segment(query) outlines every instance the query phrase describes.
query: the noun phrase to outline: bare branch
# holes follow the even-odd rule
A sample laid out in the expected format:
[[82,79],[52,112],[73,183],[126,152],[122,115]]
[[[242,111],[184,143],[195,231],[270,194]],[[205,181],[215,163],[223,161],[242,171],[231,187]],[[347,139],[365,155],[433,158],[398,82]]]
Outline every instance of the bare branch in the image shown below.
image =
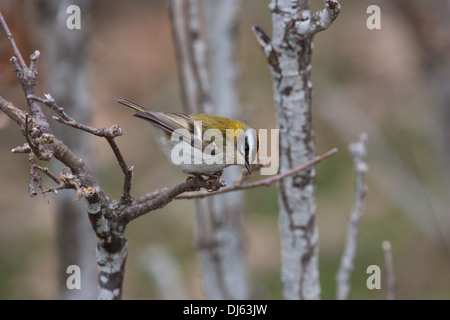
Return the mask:
[[362,133],[358,142],[350,144],[349,149],[353,157],[353,161],[355,176],[355,195],[353,211],[350,218],[346,243],[344,251],[342,255],[340,266],[336,277],[337,285],[337,299],[342,300],[347,300],[350,290],[350,285],[351,273],[353,271],[359,233],[361,216],[362,216],[367,189],[364,180],[368,167],[365,161],[365,157],[367,153],[366,145],[367,141],[367,134]]
[[110,145],[110,146],[113,151],[125,177],[124,176],[123,192],[122,190],[121,203],[124,204],[130,204],[133,200],[130,194],[132,177],[132,171],[134,166],[129,167],[126,163],[113,137],[105,137]]
[[269,36],[258,26],[252,26],[252,31],[253,31],[258,42],[262,48],[267,57],[272,50],[271,41],[271,40]]
[[28,95],[27,98],[37,101],[47,106],[52,110],[56,112],[60,117],[53,117],[54,120],[77,129],[87,132],[100,137],[104,137],[108,142],[125,176],[121,201],[122,204],[129,204],[133,200],[130,194],[133,166],[128,166],[125,161],[123,156],[119,148],[114,139],[119,136],[124,135],[121,129],[118,125],[114,125],[109,128],[97,128],[88,126],[77,122],[66,113],[62,107],[58,106],[53,98],[50,94],[46,94],[46,99],[41,98],[33,94],[34,95]]
[[25,123],[22,129],[24,135],[28,145],[31,149],[36,154],[39,152],[35,145],[34,144],[30,139],[29,131],[30,127],[30,119],[29,114],[26,114],[25,119]]
[[168,189],[166,188],[162,188],[164,189],[154,191],[154,192],[149,193],[135,200],[136,205],[137,204],[141,204],[151,200],[160,194],[168,191]]
[[179,65],[182,87],[183,101],[190,113],[199,112],[204,112],[209,113],[211,110],[208,83],[206,80],[207,75],[206,62],[204,57],[205,45],[200,36],[200,23],[198,19],[198,4],[196,0],[169,0],[167,2],[172,24],[173,35],[176,48],[177,57],[177,61]]
[[12,153],[31,153],[32,151],[32,150],[28,144],[29,143],[24,143],[23,146],[19,146],[11,150]]
[[[19,50],[2,14],[0,12],[0,22],[9,40],[15,56],[10,59],[11,64],[13,65],[14,71],[20,82],[25,96],[34,95],[34,87],[37,83],[37,66],[40,53],[36,51],[30,56],[30,67],[27,66]],[[42,134],[52,134],[48,123],[39,105],[34,100],[26,99],[30,110],[31,116],[39,133]],[[35,154],[41,159],[48,160],[51,158],[53,150],[51,144],[45,144],[45,143],[39,146],[39,151]],[[8,114],[11,118],[14,113]],[[17,122],[18,118],[12,118]]]
[[[21,128],[21,130],[28,142],[21,146],[12,149],[11,153],[21,153],[34,154],[32,161],[33,167],[32,180],[37,181],[35,170],[37,169],[45,173],[59,185],[53,188],[47,189],[43,188],[42,193],[54,192],[54,191],[62,189],[73,188],[63,183],[58,182],[56,177],[52,175],[43,167],[37,166],[35,163],[34,156],[47,160],[53,155],[64,164],[68,166],[74,171],[81,174],[84,178],[84,183],[89,184],[96,184],[92,176],[83,161],[82,161],[63,143],[49,134],[43,134],[37,129],[27,113],[16,107],[11,103],[0,96],[0,109],[17,123]],[[41,148],[41,144],[52,144],[53,153],[44,154]],[[33,190],[34,184],[29,188],[31,189],[30,194],[34,194]],[[29,147],[31,143],[34,147]]]
[[0,110],[2,111],[18,124],[19,126],[23,127],[25,123],[26,114],[27,113],[22,110],[16,107],[10,102],[6,100],[2,97],[0,95]]
[[98,128],[92,127],[79,123],[69,116],[65,112],[63,108],[58,106],[53,98],[50,94],[46,94],[46,99],[41,98],[33,94],[29,94],[31,95],[27,95],[27,99],[37,101],[47,106],[52,110],[56,112],[60,117],[53,117],[54,120],[77,129],[87,132],[100,137],[113,138],[123,135],[123,133],[121,129],[118,125],[114,125],[109,128]]
[[47,197],[46,194],[47,190],[44,185],[43,182],[42,178],[38,172],[37,173],[37,169],[43,168],[39,166],[35,163],[35,156],[33,153],[29,153],[29,155],[28,159],[30,163],[30,183],[28,187],[29,195],[32,197],[37,196],[37,191],[36,193],[35,188],[36,184],[39,189],[40,189],[42,194],[43,194],[44,200],[47,204],[49,202]]
[[0,23],[2,26],[10,43],[13,50],[14,54],[17,58],[22,69],[26,69],[26,64],[18,48],[6,22],[1,12],[0,13]]
[[321,155],[316,157],[311,161],[303,165],[288,171],[282,174],[275,175],[265,179],[260,180],[247,184],[237,185],[219,190],[215,192],[195,192],[178,195],[176,199],[186,199],[201,198],[218,194],[223,193],[229,192],[249,189],[264,186],[269,186],[273,183],[280,180],[293,175],[314,165],[320,162],[326,158],[336,153],[339,149],[334,148],[329,151]]
[[382,246],[384,254],[385,269],[387,290],[387,294],[386,299],[389,300],[394,300],[395,298],[395,283],[394,274],[393,261],[391,247],[392,247],[390,242],[386,240],[382,242]]
[[[13,56],[10,61],[14,69],[14,71],[20,82],[22,86],[23,91],[26,97],[35,94],[34,87],[37,83],[37,68],[40,52],[36,50],[30,57],[30,67],[27,67],[19,51],[18,53],[20,58]],[[51,132],[50,127],[48,123],[42,110],[37,102],[31,99],[27,99],[27,103],[30,110],[31,115],[38,129],[43,133],[50,134]],[[6,22],[3,27],[7,27]],[[47,148],[51,148],[48,145]]]
[[41,177],[37,174],[34,165],[33,167],[34,161],[34,154],[32,153],[30,153],[28,159],[30,163],[30,183],[28,187],[28,190],[30,197],[33,197],[37,195],[37,193],[35,190],[35,184],[42,186],[42,182]]
[[162,208],[172,201],[179,195],[183,193],[199,190],[202,188],[212,191],[216,191],[226,186],[225,182],[219,178],[210,178],[206,180],[199,176],[193,177],[188,177],[187,181],[176,186],[172,189],[168,190],[163,190],[155,195],[154,197],[148,197],[147,201],[138,203],[134,202],[122,212],[119,218],[122,222],[126,224],[142,215],[154,210]]
[[321,11],[316,12],[310,19],[296,21],[295,26],[299,34],[305,36],[309,36],[314,34],[320,31],[326,30],[337,17],[340,12],[340,5],[339,0],[325,0],[324,2],[325,8]]
[[49,168],[40,166],[36,164],[34,164],[34,167],[40,171],[44,173],[51,179],[56,183],[60,185],[61,183],[62,185],[62,181],[50,172]]

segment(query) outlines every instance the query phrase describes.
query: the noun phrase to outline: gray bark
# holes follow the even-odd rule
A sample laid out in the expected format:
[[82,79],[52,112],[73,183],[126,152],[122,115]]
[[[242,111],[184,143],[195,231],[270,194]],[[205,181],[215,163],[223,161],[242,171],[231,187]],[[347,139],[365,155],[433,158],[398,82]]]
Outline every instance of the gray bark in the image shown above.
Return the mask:
[[[269,6],[272,16],[273,35],[271,40],[259,27],[254,27],[255,34],[267,57],[273,79],[274,97],[278,127],[280,131],[280,173],[286,172],[313,159],[315,152],[314,133],[312,119],[312,103],[311,58],[314,34],[327,28],[340,12],[339,1],[325,1],[325,9],[311,16],[308,1],[272,0]],[[283,294],[285,299],[320,299],[320,289],[318,263],[318,233],[315,216],[315,169],[311,168],[279,181],[278,188],[280,212],[279,217],[279,225],[281,236],[281,246],[282,264],[281,277],[283,284]]]
[[[450,132],[449,128],[450,122],[450,57],[449,52],[450,34],[444,31],[450,29],[450,21],[448,17],[450,13],[450,2],[424,2],[415,0],[409,1],[402,0],[394,2],[412,30],[418,45],[423,67],[425,92],[430,92],[432,96],[428,102],[431,108],[427,113],[427,118],[431,118],[432,123],[430,133],[430,140],[438,170],[445,196],[443,200],[444,207],[449,206],[450,192],[450,172],[448,168],[450,161]],[[445,207],[442,211],[436,210],[434,216],[440,237],[449,252],[450,252],[450,239],[448,227],[450,223],[448,211]]]
[[145,249],[141,256],[141,264],[148,275],[152,278],[160,298],[167,300],[184,300],[188,298],[183,281],[182,272],[179,263],[168,250],[163,246],[152,245]]
[[[239,118],[239,104],[236,87],[237,75],[236,47],[237,15],[240,4],[239,0],[224,0],[212,1],[204,0],[206,27],[208,35],[209,60],[211,68],[211,97],[213,104],[213,113],[232,118]],[[223,238],[222,252],[223,260],[221,268],[225,270],[222,276],[225,282],[223,292],[229,292],[228,296],[223,293],[216,296],[221,298],[248,299],[248,284],[244,253],[243,218],[244,209],[243,193],[236,192],[215,196],[210,199],[216,219],[223,219],[221,230],[216,230],[223,235],[217,235],[218,239]],[[238,177],[242,169],[236,165],[224,171],[223,178],[230,184]]]
[[[174,0],[169,3],[177,51],[179,67],[184,99],[185,108],[189,113],[198,112],[212,113],[231,117],[235,116],[237,101],[235,86],[236,69],[235,64],[235,38],[234,31],[236,22],[235,17],[237,6],[236,1],[224,1],[204,2],[209,45],[212,76],[212,82],[208,77],[207,58],[205,41],[201,36],[199,13],[199,2],[195,0],[183,1]],[[245,268],[242,228],[242,196],[238,193],[231,193],[210,198],[196,199],[196,222],[197,244],[203,268],[202,272],[205,294],[208,299],[247,299],[247,276]],[[229,168],[224,172],[223,177],[228,183],[232,183],[239,173],[241,169]]]

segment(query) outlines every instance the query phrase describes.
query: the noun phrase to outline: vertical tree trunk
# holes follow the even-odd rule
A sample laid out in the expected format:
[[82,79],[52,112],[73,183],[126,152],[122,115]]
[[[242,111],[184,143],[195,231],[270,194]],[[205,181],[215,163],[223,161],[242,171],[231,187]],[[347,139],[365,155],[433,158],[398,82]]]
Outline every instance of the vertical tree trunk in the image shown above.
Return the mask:
[[[273,36],[272,41],[259,27],[254,27],[255,34],[267,57],[273,79],[274,97],[278,127],[280,131],[280,174],[312,160],[315,154],[314,134],[312,116],[311,56],[314,33],[326,28],[332,22],[339,12],[339,2],[325,0],[325,9],[311,17],[308,0],[272,0],[269,6],[272,16]],[[318,263],[318,233],[315,216],[315,169],[311,168],[279,181],[278,188],[280,212],[279,217],[279,225],[281,236],[282,264],[281,277],[283,284],[283,294],[285,299],[320,299],[320,289]]]
[[[66,26],[66,20],[69,16],[66,11],[73,1],[65,0],[61,1],[41,0],[39,7],[42,21],[46,22],[47,53],[51,68],[48,74],[49,87],[53,96],[60,105],[79,122],[89,124],[92,112],[91,108],[93,104],[89,100],[89,69],[87,65],[89,60],[89,42],[88,38],[90,9],[90,1],[82,0],[75,2],[81,8],[81,30],[69,30]],[[59,259],[58,275],[59,283],[59,296],[63,299],[92,299],[96,297],[96,277],[97,273],[95,261],[95,237],[86,214],[85,204],[81,202],[73,203],[74,196],[72,192],[61,192],[56,199],[56,224]],[[54,131],[65,143],[91,167],[91,137],[80,134],[75,134],[69,129],[55,124]],[[66,285],[66,281],[69,276],[66,272],[68,265],[78,265],[81,270],[81,290],[69,290]]]
[[[447,168],[450,162],[450,61],[449,49],[450,35],[448,31],[450,27],[450,21],[448,17],[450,13],[450,4],[446,2],[423,2],[415,0],[409,1],[402,0],[394,2],[414,32],[414,36],[420,50],[424,75],[426,80],[424,80],[432,96],[431,105],[432,110],[427,113],[436,124],[430,128],[435,132],[432,132],[431,143],[435,153],[434,158],[439,169],[441,181],[447,203],[450,198],[450,173]],[[433,210],[440,239],[450,252],[450,239],[448,227],[450,223],[447,209],[442,210]]]
[[[237,15],[239,7],[239,0],[222,0],[212,1],[204,0],[206,27],[208,31],[209,58],[211,69],[211,97],[213,104],[213,113],[227,117],[239,118],[239,103],[236,89],[237,73],[236,51]],[[228,237],[223,239],[221,249],[225,258],[222,262],[223,275],[224,281],[224,292],[230,292],[228,296],[221,294],[221,298],[248,299],[248,287],[247,272],[245,264],[243,228],[243,210],[244,206],[243,193],[236,192],[216,196],[209,199],[212,203],[212,208],[217,220],[221,218],[225,220],[220,224],[224,230],[217,230]],[[224,171],[223,177],[230,185],[238,177],[242,169],[235,166]]]
[[[235,25],[236,1],[216,1],[204,2],[207,26],[209,38],[210,60],[213,76],[213,81],[209,82],[208,77],[206,47],[204,40],[200,35],[199,5],[198,0],[173,0],[169,3],[178,57],[179,67],[184,99],[185,107],[188,112],[202,112],[220,114],[226,116],[235,116],[237,100],[235,89],[234,33]],[[196,218],[197,242],[199,253],[203,268],[202,272],[206,298],[211,299],[247,299],[247,278],[243,250],[242,221],[242,196],[238,193],[231,193],[210,198],[196,199]],[[224,172],[224,179],[230,184],[237,176],[240,171],[229,168]]]

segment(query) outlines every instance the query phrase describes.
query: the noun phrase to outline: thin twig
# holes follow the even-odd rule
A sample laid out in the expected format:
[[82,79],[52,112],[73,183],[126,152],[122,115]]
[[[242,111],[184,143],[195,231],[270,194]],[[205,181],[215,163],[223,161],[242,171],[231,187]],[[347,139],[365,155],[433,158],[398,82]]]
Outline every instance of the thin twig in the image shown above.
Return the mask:
[[[76,188],[72,185],[63,181],[50,172],[49,168],[38,165],[35,161],[35,154],[31,152],[29,153],[30,171],[30,183],[28,189],[30,196],[33,197],[37,195],[35,188],[36,184],[41,190],[42,195],[43,194],[45,203],[48,203],[48,199],[45,194],[50,192],[57,193],[58,190],[67,189],[74,189]],[[57,186],[49,189],[45,188],[41,175],[36,171],[38,170],[45,174],[56,183],[58,184]]]
[[275,175],[268,178],[256,181],[251,183],[240,185],[236,185],[232,187],[225,188],[214,192],[195,192],[178,195],[176,199],[186,199],[201,198],[218,194],[223,193],[254,188],[264,186],[268,186],[277,181],[285,178],[308,168],[316,164],[337,152],[338,148],[334,148],[329,151],[321,155],[316,157],[309,162],[303,165],[286,172],[282,174]]
[[392,247],[390,242],[386,240],[382,242],[382,246],[384,254],[385,269],[387,290],[386,299],[389,300],[394,300],[395,298],[395,283],[394,274],[393,261],[391,247]]
[[36,183],[40,178],[35,177],[38,176],[36,172],[34,165],[33,167],[34,161],[34,154],[32,153],[30,153],[28,159],[30,163],[30,183],[28,187],[28,190],[30,197],[33,197],[37,195],[37,193],[35,189],[35,185]]
[[[40,52],[36,50],[30,57],[30,67],[27,66],[18,48],[6,22],[0,11],[0,23],[4,30],[12,48],[14,55],[10,60],[11,64],[13,65],[14,71],[20,82],[25,96],[31,95],[35,95],[34,87],[37,83],[37,68]],[[51,133],[49,125],[39,105],[31,99],[26,99],[35,125],[41,129],[42,133]],[[51,150],[45,150],[46,153],[53,151]],[[45,149],[49,149],[49,147],[45,147]]]
[[12,153],[27,153],[27,154],[32,152],[32,150],[28,144],[29,143],[25,143],[21,146],[16,147],[11,150]]
[[50,172],[49,168],[40,166],[36,164],[34,164],[34,167],[44,173],[51,179],[56,183],[60,185],[61,183],[62,185],[62,181],[57,177]]
[[1,12],[0,13],[0,23],[2,26],[10,43],[13,50],[15,56],[16,56],[19,61],[21,68],[24,69],[27,67],[25,62],[18,48],[6,22]]
[[126,163],[113,137],[106,137],[107,140],[111,147],[120,166],[124,175],[124,181],[122,194],[121,199],[121,204],[130,204],[133,200],[130,194],[132,178],[132,171],[134,166],[129,167]]
[[23,135],[24,135],[27,142],[30,148],[36,153],[35,150],[36,148],[32,141],[30,140],[29,131],[29,118],[30,118],[29,114],[26,114],[25,118],[25,122],[23,130]]
[[46,189],[43,183],[42,177],[40,175],[37,171],[37,166],[35,162],[35,155],[31,152],[28,159],[30,163],[30,183],[28,188],[29,194],[32,197],[36,196],[37,194],[35,187],[37,185],[43,194],[44,200],[47,204],[49,202],[47,197],[45,193]]
[[352,154],[355,174],[355,192],[354,207],[350,218],[346,244],[342,256],[339,269],[336,277],[337,285],[337,299],[342,300],[346,300],[349,295],[351,274],[353,270],[359,232],[361,216],[362,216],[367,189],[365,184],[364,177],[368,167],[365,161],[365,157],[367,153],[366,145],[367,139],[367,134],[361,134],[358,142],[350,144],[349,149]]
[[46,94],[46,99],[44,99],[33,94],[34,95],[28,95],[27,99],[35,100],[47,106],[52,110],[56,112],[60,117],[53,117],[54,120],[77,129],[90,133],[97,136],[102,137],[109,138],[107,137],[114,138],[123,135],[123,133],[120,127],[116,125],[114,125],[109,128],[98,128],[92,127],[79,123],[68,115],[63,108],[58,106],[53,98],[50,94]]

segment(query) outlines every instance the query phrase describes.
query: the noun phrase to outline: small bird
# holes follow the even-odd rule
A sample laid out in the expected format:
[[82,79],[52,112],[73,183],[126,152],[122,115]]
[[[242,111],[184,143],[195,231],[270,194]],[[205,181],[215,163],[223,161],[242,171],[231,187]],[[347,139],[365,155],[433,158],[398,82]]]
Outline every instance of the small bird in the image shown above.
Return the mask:
[[[155,112],[124,98],[115,97],[117,102],[136,111],[134,116],[148,121],[156,128],[156,137],[159,147],[168,158],[170,162],[180,168],[184,173],[200,176],[202,175],[216,177],[221,175],[223,169],[231,165],[242,165],[252,174],[250,163],[256,160],[259,149],[259,137],[256,131],[241,121],[220,116],[201,113],[188,114],[171,112]],[[183,155],[179,156],[182,149]]]

